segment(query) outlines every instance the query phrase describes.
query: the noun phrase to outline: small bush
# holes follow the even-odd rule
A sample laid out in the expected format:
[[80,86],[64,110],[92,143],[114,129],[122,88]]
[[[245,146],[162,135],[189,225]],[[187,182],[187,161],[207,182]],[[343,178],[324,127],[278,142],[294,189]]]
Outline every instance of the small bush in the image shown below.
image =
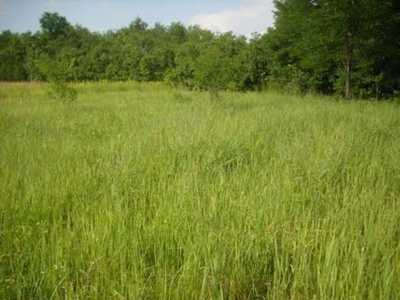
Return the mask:
[[38,66],[48,83],[49,83],[48,94],[50,97],[62,102],[64,104],[69,104],[76,101],[78,94],[77,89],[67,83],[73,80],[73,69],[64,62],[60,61],[53,61],[48,57],[44,57],[41,62]]
[[78,95],[77,90],[73,87],[69,85],[64,81],[60,80],[54,80],[56,81],[51,81],[49,87],[49,93],[51,97],[56,99],[60,101],[64,104],[69,104],[75,101],[76,101]]

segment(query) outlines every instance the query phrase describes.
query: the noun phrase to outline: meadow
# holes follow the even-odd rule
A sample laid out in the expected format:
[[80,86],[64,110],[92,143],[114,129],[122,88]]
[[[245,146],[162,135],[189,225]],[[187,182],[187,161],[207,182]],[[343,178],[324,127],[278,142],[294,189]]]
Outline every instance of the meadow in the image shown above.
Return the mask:
[[48,97],[45,84],[0,84],[0,299],[400,299],[400,104],[395,102],[346,101],[314,96],[294,96],[271,93],[192,92],[156,84],[127,83],[87,83],[77,85],[78,98],[75,103],[64,105]]

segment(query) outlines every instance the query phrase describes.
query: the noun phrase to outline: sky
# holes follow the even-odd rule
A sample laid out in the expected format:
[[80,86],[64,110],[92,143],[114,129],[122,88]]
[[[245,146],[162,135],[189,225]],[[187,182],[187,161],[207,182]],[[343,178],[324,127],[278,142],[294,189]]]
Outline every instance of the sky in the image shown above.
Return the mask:
[[180,22],[187,26],[196,24],[204,28],[217,32],[231,31],[238,35],[250,36],[253,32],[264,33],[268,27],[272,27],[274,22],[273,10],[274,10],[273,0],[0,0],[0,32],[8,30],[21,33],[29,31],[34,32],[40,30],[39,20],[44,12],[56,12],[65,17],[73,25],[78,24],[91,30],[102,33],[108,30],[116,30],[128,26],[138,16],[151,27],[157,22],[166,25],[176,22]]

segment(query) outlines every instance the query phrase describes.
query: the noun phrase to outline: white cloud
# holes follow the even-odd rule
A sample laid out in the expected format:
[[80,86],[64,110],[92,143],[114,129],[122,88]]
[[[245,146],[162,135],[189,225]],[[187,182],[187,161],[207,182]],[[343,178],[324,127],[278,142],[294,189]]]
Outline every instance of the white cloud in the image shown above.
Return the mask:
[[56,0],[49,0],[44,3],[46,5],[54,5],[58,4],[58,1]]
[[103,0],[102,5],[103,8],[108,9],[110,6],[110,1],[108,0]]
[[190,19],[190,24],[195,25],[199,25],[204,28],[219,32],[223,32],[232,31],[237,34],[243,34],[247,36],[254,32],[264,33],[268,27],[272,27],[274,22],[274,17],[273,13],[274,7],[273,0],[243,0],[237,8],[216,13],[206,14],[202,14],[194,16]]

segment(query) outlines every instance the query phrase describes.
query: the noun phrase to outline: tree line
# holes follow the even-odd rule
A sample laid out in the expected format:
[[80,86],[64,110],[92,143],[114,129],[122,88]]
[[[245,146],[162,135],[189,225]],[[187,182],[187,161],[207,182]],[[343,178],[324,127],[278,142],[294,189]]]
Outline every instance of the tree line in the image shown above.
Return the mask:
[[152,27],[138,17],[127,27],[103,33],[93,32],[79,25],[72,26],[66,18],[57,13],[45,12],[40,19],[41,30],[35,33],[13,33],[8,30],[0,33],[0,81],[46,81],[54,79],[70,82],[108,80],[113,81],[133,80],[138,81],[163,81],[193,89],[217,89],[243,91],[269,89],[300,93],[317,93],[347,97],[382,98],[397,96],[400,86],[400,2],[396,0],[275,0],[275,26],[263,34],[254,33],[250,39],[230,33],[217,33],[195,26],[186,26],[178,22],[167,26],[157,23]]

